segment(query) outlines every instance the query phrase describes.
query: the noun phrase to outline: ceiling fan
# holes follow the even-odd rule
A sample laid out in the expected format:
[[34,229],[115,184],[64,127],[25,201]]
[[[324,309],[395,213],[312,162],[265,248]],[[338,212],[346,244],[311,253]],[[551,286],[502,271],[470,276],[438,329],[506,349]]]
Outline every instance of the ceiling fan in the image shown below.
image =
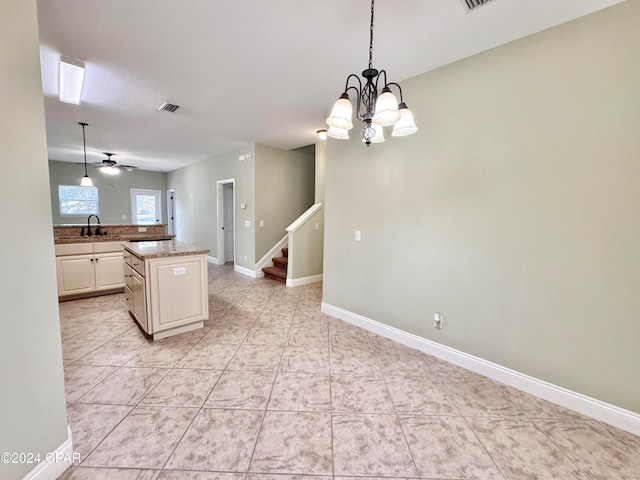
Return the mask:
[[113,174],[118,174],[121,170],[132,171],[138,168],[134,166],[121,164],[119,166],[116,161],[111,159],[111,157],[117,155],[112,153],[106,152],[102,152],[108,157],[100,162],[93,162],[96,166],[101,168],[104,173]]

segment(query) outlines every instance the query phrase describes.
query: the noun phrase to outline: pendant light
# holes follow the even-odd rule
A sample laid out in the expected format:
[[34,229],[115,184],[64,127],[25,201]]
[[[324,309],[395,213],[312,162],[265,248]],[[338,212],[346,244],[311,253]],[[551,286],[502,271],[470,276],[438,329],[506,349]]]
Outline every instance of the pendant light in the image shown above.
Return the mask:
[[[395,125],[391,136],[405,136],[414,133],[418,130],[415,124],[412,113],[404,102],[400,85],[394,82],[387,82],[387,75],[385,70],[379,71],[372,67],[374,21],[374,0],[371,0],[371,10],[369,56],[368,68],[362,72],[365,82],[356,74],[350,74],[347,78],[344,91],[334,105],[330,114],[326,121],[329,126],[327,134],[330,138],[347,139],[349,130],[353,127],[352,118],[353,108],[348,94],[348,90],[354,90],[356,94],[356,116],[358,120],[364,123],[361,133],[363,142],[368,146],[372,143],[384,143],[383,126]],[[378,82],[382,77],[384,73],[384,86],[378,96]],[[391,86],[396,87],[400,95],[400,104],[391,90]]]
[[83,136],[84,161],[84,168],[85,174],[81,181],[80,186],[93,186],[93,183],[87,172],[86,146],[85,133],[85,128],[89,124],[82,122],[78,124],[82,126]]

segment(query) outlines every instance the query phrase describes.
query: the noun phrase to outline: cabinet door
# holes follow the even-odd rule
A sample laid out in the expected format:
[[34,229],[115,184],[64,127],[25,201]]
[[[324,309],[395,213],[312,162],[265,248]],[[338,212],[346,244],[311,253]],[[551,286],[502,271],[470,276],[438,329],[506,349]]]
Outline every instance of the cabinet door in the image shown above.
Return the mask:
[[208,302],[206,258],[203,254],[198,256],[182,256],[149,260],[148,292],[151,311],[150,321],[154,334],[162,331],[196,322],[208,318]]
[[144,278],[140,276],[136,271],[132,271],[132,276],[133,312],[134,316],[140,325],[147,333],[153,333],[148,330],[147,320],[146,299]]
[[88,292],[95,290],[94,259],[93,255],[71,255],[73,256],[56,257],[56,263],[57,269],[58,291],[58,295],[67,295],[79,293]]
[[96,290],[105,289],[116,288],[124,286],[123,257],[123,253],[104,253],[95,255],[95,274]]

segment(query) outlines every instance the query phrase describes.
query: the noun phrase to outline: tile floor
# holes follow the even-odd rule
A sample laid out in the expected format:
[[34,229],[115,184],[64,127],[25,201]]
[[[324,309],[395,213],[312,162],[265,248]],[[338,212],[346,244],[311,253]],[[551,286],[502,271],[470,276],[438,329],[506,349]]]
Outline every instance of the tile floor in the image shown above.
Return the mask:
[[142,479],[147,480],[286,480],[304,475],[307,480],[355,477],[488,480],[503,479],[640,479],[640,438],[584,417],[320,313],[321,283],[290,289],[268,279],[253,280],[233,272],[232,267],[209,266],[210,318],[204,329],[156,342],[148,342],[126,313],[122,294],[60,303],[69,424],[82,462],[60,478],[102,480]]

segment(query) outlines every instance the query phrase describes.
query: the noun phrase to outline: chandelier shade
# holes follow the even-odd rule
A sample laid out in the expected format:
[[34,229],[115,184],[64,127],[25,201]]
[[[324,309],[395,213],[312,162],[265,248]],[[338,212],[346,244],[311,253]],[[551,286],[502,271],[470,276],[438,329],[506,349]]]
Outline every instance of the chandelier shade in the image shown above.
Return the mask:
[[345,92],[334,105],[330,115],[325,122],[329,125],[328,126],[340,129],[349,129],[353,128],[352,117],[352,112],[353,108],[351,102],[347,93]]
[[[373,137],[370,138],[370,143],[381,143],[385,142],[384,134],[382,126],[374,124],[372,127],[375,132],[373,136]],[[362,143],[366,143],[366,139],[364,136],[362,139]]]
[[396,98],[388,87],[385,87],[382,91],[381,95],[377,98],[375,112],[373,119],[373,123],[382,126],[390,126],[400,119],[400,114],[398,110],[398,102]]
[[[413,115],[404,102],[400,85],[394,82],[387,82],[387,74],[385,70],[379,71],[372,67],[374,23],[374,0],[371,0],[371,12],[368,68],[362,72],[362,78],[355,74],[348,75],[344,91],[334,105],[326,122],[329,127],[327,134],[331,138],[348,139],[348,132],[353,126],[353,107],[348,92],[352,90],[355,94],[356,119],[364,124],[360,132],[364,143],[368,146],[372,143],[383,143],[384,139],[383,127],[394,125],[392,136],[404,136],[414,133],[418,130],[413,119]],[[391,87],[397,89],[400,96],[400,104],[392,91]],[[382,84],[382,90],[378,96],[378,82]]]
[[349,135],[347,129],[338,128],[331,125],[327,131],[327,136],[330,137],[338,139],[349,139]]
[[418,128],[415,124],[412,112],[408,108],[404,102],[399,105],[400,119],[394,124],[394,128],[391,135],[397,137],[406,136],[416,132]]

